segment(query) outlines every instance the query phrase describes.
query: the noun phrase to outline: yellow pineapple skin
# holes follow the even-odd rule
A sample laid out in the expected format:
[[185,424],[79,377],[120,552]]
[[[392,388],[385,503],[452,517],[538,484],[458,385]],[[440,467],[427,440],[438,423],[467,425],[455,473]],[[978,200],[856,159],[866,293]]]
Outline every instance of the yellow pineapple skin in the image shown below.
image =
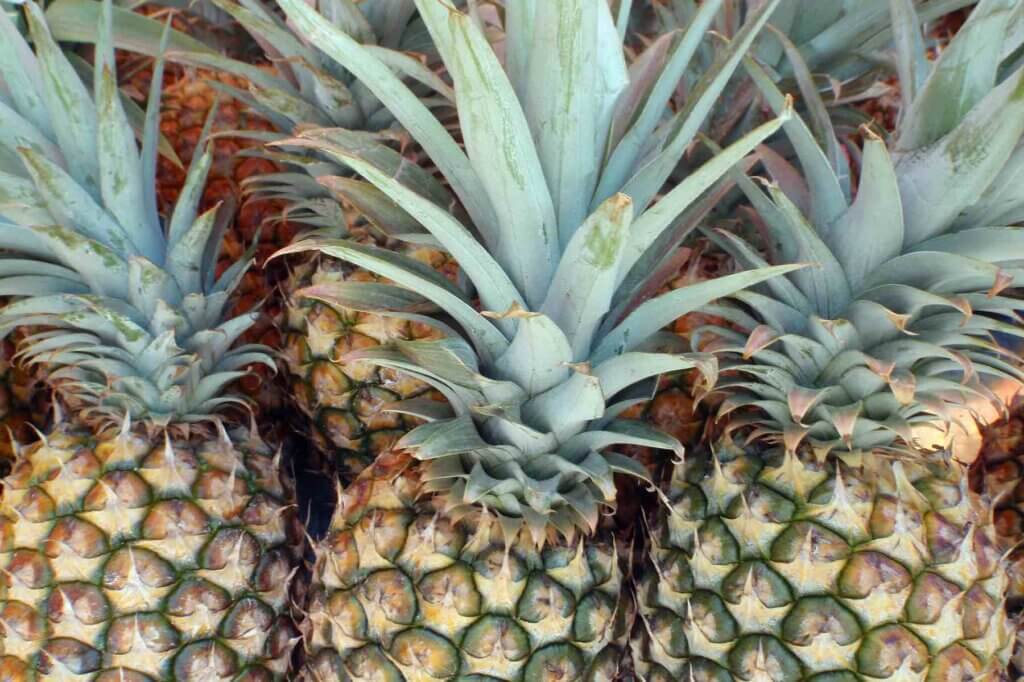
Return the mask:
[[185,438],[162,434],[150,436],[126,429],[97,432],[62,422],[40,442],[24,447],[4,485],[0,517],[0,678],[6,681],[49,680],[143,681],[170,680],[267,682],[285,679],[296,634],[289,615],[296,543],[288,486],[279,474],[279,459],[263,442],[243,431]]
[[707,458],[696,458],[677,468],[669,493],[673,513],[663,513],[652,537],[652,567],[642,579],[638,589],[644,626],[633,647],[638,671],[650,682],[735,680],[841,682],[859,680],[1000,681],[1012,647],[1013,628],[1005,613],[1006,567],[987,500],[970,491],[962,466],[947,461],[895,461],[877,453],[822,462],[813,456],[736,454],[735,446]]
[[409,456],[386,451],[341,494],[329,535],[317,548],[305,636],[308,658],[301,680],[310,681],[363,679],[384,682],[419,682],[454,679],[519,682],[611,681],[618,672],[630,608],[614,546],[595,540],[553,542],[541,551],[523,543],[505,543],[494,520],[482,516],[452,519],[421,496],[422,487]]
[[[441,398],[426,384],[402,373],[363,362],[347,361],[344,356],[348,353],[372,349],[399,340],[425,340],[439,337],[439,333],[428,326],[391,317],[349,309],[302,297],[296,293],[308,286],[350,281],[381,281],[375,275],[337,260],[322,256],[296,263],[286,289],[291,292],[283,312],[283,359],[295,404],[308,418],[308,436],[316,448],[330,457],[332,467],[348,482],[421,422],[414,417],[387,411],[392,402],[420,397]],[[427,249],[415,249],[409,253],[440,271],[450,266],[450,261],[441,253]]]

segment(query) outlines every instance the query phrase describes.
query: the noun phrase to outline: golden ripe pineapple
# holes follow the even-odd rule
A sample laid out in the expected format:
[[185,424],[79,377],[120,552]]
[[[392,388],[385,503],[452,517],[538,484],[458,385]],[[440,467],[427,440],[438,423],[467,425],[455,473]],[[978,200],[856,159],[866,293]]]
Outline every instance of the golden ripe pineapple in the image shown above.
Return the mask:
[[59,402],[56,417],[39,442],[20,447],[0,505],[0,678],[16,682],[42,679],[238,681],[285,680],[296,636],[291,617],[290,583],[298,561],[291,490],[282,472],[281,455],[258,437],[258,417],[248,429],[231,426],[233,409],[246,401],[228,388],[252,362],[271,363],[268,347],[233,344],[255,320],[255,314],[230,315],[227,302],[253,257],[250,253],[219,277],[215,274],[223,215],[218,209],[200,212],[196,203],[213,156],[205,142],[193,161],[182,197],[165,220],[158,214],[155,184],[159,87],[152,88],[140,155],[118,94],[110,38],[111,2],[102,5],[93,94],[83,83],[51,37],[40,9],[33,2],[23,5],[32,36],[32,48],[0,14],[0,70],[11,89],[0,92],[3,131],[18,123],[18,136],[0,133],[0,194],[18,201],[0,201],[0,289],[15,299],[0,309],[0,335],[29,324],[17,347],[28,366],[39,366]]
[[[319,301],[429,326],[436,336],[346,353],[344,360],[406,373],[438,390],[445,402],[414,397],[392,403],[387,410],[424,419],[343,491],[329,533],[317,547],[306,639],[310,656],[303,679],[582,681],[611,681],[619,673],[632,606],[607,518],[617,505],[616,474],[651,480],[645,468],[619,450],[627,445],[681,452],[680,441],[623,414],[650,396],[659,375],[694,369],[713,382],[716,364],[706,355],[661,351],[663,326],[702,303],[788,270],[746,272],[649,297],[650,276],[665,253],[660,239],[704,191],[780,126],[785,116],[758,128],[660,198],[656,196],[701,124],[705,113],[772,10],[772,2],[740,33],[727,61],[709,71],[691,112],[663,120],[668,91],[642,84],[677,82],[694,42],[704,35],[712,10],[686,32],[672,36],[663,68],[643,82],[633,80],[609,4],[586,2],[508,4],[503,63],[480,25],[449,2],[415,1],[451,76],[464,150],[419,97],[390,70],[399,55],[362,45],[304,2],[284,0],[283,7],[299,34],[333,58],[395,113],[450,183],[442,202],[411,187],[393,153],[333,130],[307,130],[284,145],[311,146],[338,159],[400,207],[381,228],[413,245],[440,243],[463,273],[454,283],[414,257],[355,239],[309,239],[285,250],[341,259],[377,274],[373,281],[340,280],[305,293]],[[631,92],[638,114],[613,105]]]
[[[1009,579],[1004,547],[992,519],[992,499],[971,490],[966,469],[945,447],[959,409],[982,401],[1001,406],[1002,398],[989,387],[996,381],[1020,385],[1024,376],[994,339],[994,334],[1022,335],[1008,322],[1019,303],[1004,292],[1022,276],[1024,230],[1012,226],[1022,218],[1018,173],[1024,158],[1024,67],[1000,68],[1020,5],[1006,0],[984,0],[921,82],[902,82],[909,102],[890,148],[877,138],[866,141],[856,196],[844,192],[839,169],[819,150],[810,129],[796,118],[785,127],[803,167],[804,186],[738,180],[747,198],[764,220],[778,261],[813,264],[738,294],[714,310],[729,321],[697,332],[722,359],[721,406],[725,435],[679,464],[667,493],[672,506],[657,523],[640,597],[644,628],[635,645],[639,671],[649,680],[972,680],[1002,680],[1015,636],[1005,610]],[[721,229],[714,236],[745,268],[766,263],[750,243]],[[765,72],[751,71],[772,106],[782,107],[782,97]],[[909,36],[918,24],[913,15],[893,19]],[[899,58],[924,61],[905,40]]]

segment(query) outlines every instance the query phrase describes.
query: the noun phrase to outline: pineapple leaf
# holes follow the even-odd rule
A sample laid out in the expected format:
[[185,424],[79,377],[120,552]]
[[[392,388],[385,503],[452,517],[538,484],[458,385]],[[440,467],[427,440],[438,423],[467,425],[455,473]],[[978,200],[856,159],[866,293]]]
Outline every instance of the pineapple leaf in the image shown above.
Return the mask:
[[374,94],[423,147],[426,152],[449,181],[487,243],[492,243],[497,236],[497,219],[480,179],[463,151],[444,127],[412,91],[385,65],[371,55],[356,41],[339,29],[331,25],[301,0],[279,0],[280,5],[299,32],[326,54],[350,71],[371,90]]
[[669,227],[673,225],[681,213],[689,207],[730,169],[738,163],[758,145],[777,131],[790,118],[791,110],[787,107],[780,116],[758,127],[721,151],[665,194],[660,200],[635,219],[627,245],[620,280]]
[[568,379],[573,358],[573,351],[564,331],[547,316],[538,314],[528,314],[517,318],[516,333],[506,351],[495,360],[494,367],[498,377],[512,381],[521,386],[528,395],[537,395]]
[[904,245],[908,247],[946,231],[962,211],[974,204],[996,178],[1011,156],[1024,131],[1024,66],[990,91],[953,130],[929,147],[898,156],[896,166],[904,208],[905,234]]
[[128,301],[144,315],[148,317],[153,315],[157,300],[164,300],[174,303],[180,302],[182,295],[180,289],[169,273],[155,265],[147,259],[135,256],[128,259]]
[[464,226],[447,211],[408,188],[402,183],[387,175],[378,168],[354,155],[335,153],[343,162],[372,183],[427,229],[457,261],[479,292],[483,306],[487,309],[503,312],[516,305],[524,306],[524,300],[502,268]]
[[[570,242],[574,231],[587,216],[591,199],[598,181],[614,105],[627,82],[627,70],[620,41],[616,38],[608,3],[589,0],[567,0],[563,2],[540,2],[533,11],[526,78],[518,83],[517,92],[536,144],[540,161],[555,207],[560,242],[563,247]],[[673,85],[683,73],[680,67]],[[655,107],[659,114],[664,102]],[[555,98],[551,93],[565,93]]]
[[563,331],[570,344],[574,361],[584,360],[590,352],[594,334],[611,304],[619,276],[623,254],[629,241],[633,216],[632,203],[626,195],[618,194],[605,201],[576,231],[567,245],[541,310]]
[[927,251],[937,251],[996,264],[1003,262],[1010,263],[1024,260],[1024,229],[1017,227],[978,227],[938,236],[912,246],[910,252]]
[[611,397],[635,384],[639,383],[646,379],[668,373],[697,368],[707,375],[715,376],[717,370],[708,368],[708,362],[713,362],[713,357],[696,354],[688,355],[675,355],[663,353],[625,352],[597,364],[591,371],[600,382],[601,389],[607,397]]
[[1012,14],[1018,5],[1014,0],[982,0],[972,11],[967,21],[947,47],[943,49],[923,86],[906,112],[900,127],[897,148],[909,150],[922,148],[936,141],[952,130],[995,85],[1002,56],[1003,40]]
[[6,12],[0,11],[0,73],[16,110],[45,138],[54,139],[53,129],[41,86],[42,78],[39,65],[26,42]]
[[890,0],[890,12],[896,47],[896,62],[904,111],[909,110],[927,76],[928,64],[922,33],[919,27],[920,20],[915,9],[913,0]]
[[551,433],[560,441],[579,431],[585,423],[603,416],[605,407],[604,383],[597,377],[581,372],[575,372],[565,381],[527,400],[521,407],[523,420],[535,427]]
[[600,430],[586,430],[572,437],[560,448],[560,452],[569,458],[591,451],[601,451],[605,448],[615,445],[631,445],[643,447],[650,447],[674,451],[677,456],[682,456],[683,447],[677,439],[641,421],[635,420],[612,420]]
[[[824,238],[828,242],[828,228],[847,210],[848,204],[837,169],[833,167],[804,121],[799,116],[793,116],[782,126],[801,164],[811,195],[812,220]],[[744,63],[748,73],[777,115],[785,108],[785,97],[760,65],[748,58]]]
[[860,183],[856,199],[832,229],[828,230],[826,240],[839,261],[853,291],[860,292],[867,278],[878,266],[900,254],[904,239],[903,211],[897,178],[891,160],[883,142],[876,139],[868,139],[864,148]]
[[488,365],[507,348],[509,342],[501,332],[488,320],[474,309],[463,293],[459,291],[446,279],[427,266],[417,261],[386,250],[345,241],[324,239],[320,240],[304,240],[278,251],[277,256],[310,250],[318,250],[330,256],[346,260],[418,292],[444,309],[462,326],[484,361]]
[[[623,186],[635,171],[642,151],[664,115],[665,107],[689,65],[714,18],[718,13],[723,0],[711,0],[703,2],[699,11],[680,36],[664,36],[662,40],[671,40],[674,44],[664,63],[656,72],[656,77],[634,122],[619,121],[617,126],[632,123],[612,152],[605,166],[597,192],[598,197],[609,196]],[[628,109],[621,113],[632,114]],[[635,95],[642,91],[634,90]]]
[[[64,160],[58,148],[39,130],[15,111],[0,100],[0,146],[13,151],[26,146],[49,158]],[[0,157],[0,168],[16,172],[21,170],[16,161],[6,165]]]
[[527,120],[503,69],[482,31],[469,18],[443,0],[417,0],[417,6],[435,41],[455,84],[461,129],[468,156],[481,180],[498,220],[499,230],[491,250],[531,307],[539,305],[545,295],[558,262],[559,232],[555,210],[536,148],[533,144]]
[[[390,237],[425,232],[421,224],[400,207],[386,194],[369,182],[341,176],[322,176],[317,178],[318,182],[336,197],[350,204],[375,227]],[[295,210],[294,202],[289,209]]]
[[60,226],[41,226],[32,228],[41,241],[45,242],[51,253],[65,265],[79,273],[92,292],[108,296],[125,298],[127,293],[127,264],[119,255],[101,243],[84,237],[70,229]]
[[201,153],[194,155],[188,170],[185,181],[173,210],[168,228],[167,241],[172,247],[186,234],[196,219],[198,213],[197,208],[201,200],[209,170],[212,164],[213,152],[211,147],[203,138],[199,146]]
[[120,256],[139,253],[139,250],[117,220],[95,201],[85,189],[51,160],[31,149],[22,147],[19,151],[24,164],[36,185],[38,194],[43,197],[51,214],[62,222],[63,226],[78,233],[84,238],[94,240],[113,250]]
[[30,30],[41,69],[45,98],[56,138],[70,173],[87,191],[99,193],[99,173],[97,147],[97,127],[96,108],[87,90],[51,35],[40,8],[33,1],[25,4]]
[[[102,9],[101,3],[94,0],[57,0],[47,6],[46,20],[56,41],[92,44],[98,36],[96,30]],[[114,47],[153,57],[160,56],[159,46],[165,26],[159,21],[119,6],[112,9]],[[171,29],[169,43],[172,50],[213,53],[211,49],[199,41],[175,29]]]
[[160,262],[164,249],[161,225],[148,222],[149,214],[146,210],[143,175],[134,134],[120,102],[120,95],[114,72],[114,55],[110,37],[110,22],[111,0],[104,0],[99,27],[94,80],[97,122],[96,134],[100,188],[104,206],[130,235],[140,254],[153,262]]
[[601,362],[635,348],[657,331],[682,315],[698,309],[714,300],[733,295],[738,291],[803,267],[799,265],[784,265],[747,271],[683,287],[644,302],[602,338],[591,357],[591,362]]
[[196,219],[167,252],[165,266],[167,273],[175,280],[182,291],[189,292],[198,292],[203,290],[203,262],[207,246],[213,233],[219,206],[208,210]]
[[[686,149],[697,133],[753,41],[777,7],[781,0],[767,0],[757,11],[750,16],[730,44],[702,76],[683,110],[673,117],[669,124],[670,135],[665,147],[635,172],[622,190],[633,199],[637,212],[646,209],[678,163]],[[611,189],[603,179],[594,204],[604,199]]]

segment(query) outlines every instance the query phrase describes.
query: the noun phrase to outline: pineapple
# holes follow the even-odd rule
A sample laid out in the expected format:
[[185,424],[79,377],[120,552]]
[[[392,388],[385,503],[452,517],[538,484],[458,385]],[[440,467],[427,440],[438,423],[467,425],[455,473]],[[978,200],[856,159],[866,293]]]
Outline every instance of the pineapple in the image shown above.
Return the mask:
[[[726,432],[703,456],[691,456],[678,466],[668,492],[671,509],[663,513],[653,533],[649,567],[639,586],[643,628],[634,645],[641,674],[647,680],[853,680],[858,679],[999,680],[1014,636],[1004,610],[1008,580],[1003,547],[992,521],[991,500],[970,491],[964,466],[941,448],[952,434],[958,409],[1001,398],[987,385],[996,380],[1019,384],[1024,377],[991,337],[997,332],[1020,337],[1022,330],[1004,321],[1019,304],[1002,291],[1019,280],[1024,256],[1024,229],[1000,226],[1020,221],[1023,197],[1014,178],[1024,159],[1024,67],[999,68],[1024,7],[1010,0],[984,0],[922,80],[900,83],[910,99],[890,148],[874,137],[865,142],[860,186],[852,202],[807,127],[796,118],[785,125],[807,178],[806,186],[762,187],[743,177],[737,181],[766,224],[779,262],[811,262],[814,266],[768,282],[709,308],[736,327],[711,326],[712,349],[723,359],[722,408]],[[720,230],[713,235],[745,268],[765,265],[749,243]],[[775,107],[783,98],[766,73],[753,64],[750,72]],[[907,40],[900,49],[901,62],[926,63]],[[915,17],[896,17],[895,29],[911,36]]]
[[[670,55],[660,71],[631,80],[614,14],[605,2],[509,3],[504,18],[504,68],[478,22],[446,1],[416,0],[418,9],[450,73],[465,151],[390,68],[396,56],[365,47],[300,0],[281,1],[298,32],[345,68],[390,108],[449,182],[454,196],[438,203],[401,180],[385,151],[368,148],[365,138],[309,129],[284,145],[310,144],[348,166],[418,221],[457,262],[466,279],[454,284],[415,258],[354,240],[302,240],[284,253],[315,251],[367,269],[388,281],[335,281],[298,292],[305,296],[428,326],[441,336],[428,340],[393,340],[387,347],[348,350],[344,360],[408,373],[444,394],[446,403],[413,397],[390,404],[388,410],[425,419],[342,491],[329,534],[317,547],[305,639],[310,654],[303,679],[611,680],[619,667],[631,606],[605,513],[614,510],[616,473],[650,480],[645,468],[615,450],[632,445],[680,452],[678,439],[620,415],[650,394],[659,374],[696,368],[712,382],[716,364],[706,355],[660,351],[678,340],[658,330],[703,302],[789,270],[794,266],[740,273],[652,298],[633,308],[678,216],[781,124],[788,112],[752,132],[662,197],[656,196],[746,49],[777,3],[769,2],[737,36],[728,59],[707,72],[701,93],[683,114],[663,117],[669,94],[716,10],[713,1],[688,30],[672,35]],[[426,243],[421,234],[402,230],[411,243]],[[460,219],[456,196],[475,230]]]
[[[290,261],[290,272],[279,282],[286,296],[281,317],[283,361],[297,407],[307,416],[308,439],[331,461],[307,463],[312,468],[336,469],[346,481],[421,421],[412,415],[385,414],[381,407],[395,400],[430,395],[429,385],[392,371],[353,366],[340,358],[348,349],[376,347],[393,339],[430,339],[431,329],[338,305],[295,297],[295,291],[329,282],[366,280],[375,277],[364,270],[312,257]],[[246,88],[224,83],[216,86],[271,122],[280,133],[241,129],[240,134],[262,141],[279,141],[311,125],[337,126],[354,132],[337,134],[365,140],[366,148],[387,156],[417,188],[442,202],[446,194],[437,181],[412,161],[405,136],[389,130],[395,120],[367,88],[336,67],[320,50],[303,42],[284,21],[257,0],[238,3],[216,0],[218,6],[227,12],[261,44],[278,72],[254,71],[250,65],[197,52],[178,54],[177,58],[225,71],[246,80]],[[251,151],[247,162],[263,161],[279,165],[281,172],[255,173],[241,184],[249,195],[283,205],[278,221],[267,215],[268,230],[277,222],[396,248],[454,278],[454,264],[442,251],[423,245],[410,247],[391,238],[387,231],[407,228],[422,232],[414,220],[401,216],[398,208],[365,181],[336,177],[322,185],[319,179],[347,172],[336,160],[307,145],[285,146],[259,155]],[[392,49],[396,67],[416,83],[416,94],[439,112],[450,108],[450,88],[409,52],[431,59],[433,48],[411,0],[363,0],[340,22],[365,44]]]
[[217,279],[214,272],[224,218],[216,208],[199,214],[196,202],[212,158],[207,143],[193,161],[183,196],[165,222],[157,213],[154,177],[159,86],[152,88],[140,156],[117,91],[110,36],[111,2],[102,4],[94,96],[89,92],[50,35],[40,8],[31,2],[23,5],[35,53],[5,15],[0,16],[0,132],[0,293],[16,298],[0,311],[0,335],[21,324],[33,329],[18,345],[25,363],[44,367],[46,379],[58,397],[54,422],[38,443],[20,447],[0,504],[0,677],[6,680],[65,679],[118,680],[284,680],[296,636],[290,617],[289,584],[297,563],[289,489],[280,472],[280,455],[261,440],[255,428],[229,428],[220,413],[244,401],[225,389],[252,362],[270,363],[269,348],[252,345],[230,348],[256,315],[225,316],[226,301],[253,257],[248,255]]

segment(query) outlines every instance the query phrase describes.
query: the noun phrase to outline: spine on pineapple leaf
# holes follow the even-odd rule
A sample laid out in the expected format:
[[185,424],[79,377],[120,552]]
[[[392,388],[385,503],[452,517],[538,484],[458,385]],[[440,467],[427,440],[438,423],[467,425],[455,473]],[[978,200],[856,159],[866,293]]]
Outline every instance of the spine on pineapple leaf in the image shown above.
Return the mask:
[[205,129],[176,204],[161,214],[154,175],[159,148],[158,114],[163,61],[157,60],[139,143],[117,87],[109,0],[97,12],[97,51],[90,78],[53,38],[40,7],[30,1],[22,6],[31,44],[5,14],[0,21],[0,183],[0,217],[0,294],[11,298],[0,310],[0,335],[26,328],[17,338],[17,356],[26,366],[37,367],[56,396],[53,423],[32,443],[19,446],[0,504],[0,676],[5,679],[184,680],[286,680],[297,636],[292,613],[292,589],[302,547],[281,452],[262,442],[255,415],[249,428],[227,426],[247,401],[231,388],[256,364],[273,365],[269,347],[235,343],[257,319],[254,311],[233,315],[230,299],[253,260],[252,249],[223,271],[216,268],[228,211],[198,208],[213,154]]

